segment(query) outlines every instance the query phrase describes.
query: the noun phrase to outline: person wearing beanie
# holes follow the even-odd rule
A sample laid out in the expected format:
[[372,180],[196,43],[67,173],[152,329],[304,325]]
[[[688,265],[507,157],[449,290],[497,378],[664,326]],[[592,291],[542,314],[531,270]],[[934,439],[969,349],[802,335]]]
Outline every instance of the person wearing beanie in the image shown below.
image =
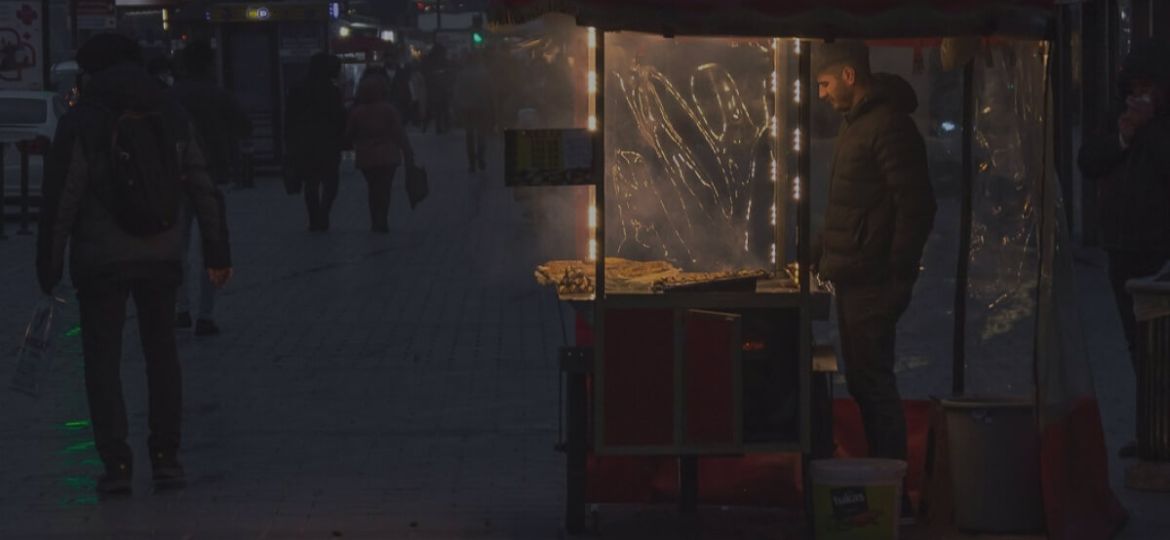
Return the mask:
[[[227,232],[222,216],[222,198],[212,184],[186,114],[146,70],[137,42],[119,34],[102,34],[88,40],[76,54],[82,81],[80,103],[61,118],[46,161],[36,263],[41,291],[54,295],[63,275],[67,251],[70,277],[77,294],[80,314],[85,382],[95,446],[106,470],[95,486],[100,495],[123,494],[131,492],[133,456],[127,441],[128,423],[121,378],[122,338],[128,299],[134,300],[149,389],[149,452],[155,486],[181,485],[185,474],[178,458],[181,437],[182,397],[181,372],[172,321],[176,290],[181,278],[182,233],[172,218],[182,197],[192,202],[202,233],[206,271],[217,286],[225,284],[232,274]],[[149,195],[127,200],[145,192],[130,186],[150,185]]]

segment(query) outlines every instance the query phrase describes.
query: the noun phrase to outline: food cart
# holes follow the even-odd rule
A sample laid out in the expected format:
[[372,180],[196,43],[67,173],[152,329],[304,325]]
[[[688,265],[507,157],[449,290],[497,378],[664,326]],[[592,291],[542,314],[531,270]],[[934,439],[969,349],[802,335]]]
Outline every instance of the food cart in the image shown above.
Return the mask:
[[[562,350],[560,362],[567,379],[567,529],[582,530],[590,503],[601,502],[596,485],[608,458],[660,458],[677,463],[677,498],[684,512],[695,509],[699,458],[797,453],[807,458],[832,455],[829,372],[835,371],[834,359],[813,342],[813,321],[828,318],[830,295],[809,271],[813,206],[829,154],[815,156],[813,50],[823,40],[854,38],[914,50],[915,64],[923,47],[939,48],[963,75],[953,126],[958,125],[955,200],[957,266],[943,270],[953,279],[954,295],[946,331],[954,330],[953,394],[964,394],[967,368],[995,369],[966,358],[1003,335],[1034,346],[1012,368],[1027,374],[1029,399],[1035,400],[1046,466],[1043,471],[1048,528],[1052,537],[1104,537],[1115,525],[1117,515],[1097,446],[1103,440],[1083,353],[1073,346],[1075,322],[1059,304],[1070,291],[1059,188],[1055,188],[1050,123],[1052,38],[1056,28],[1055,1],[973,2],[746,1],[729,4],[712,0],[622,2],[509,0],[494,3],[490,15],[496,24],[517,24],[552,11],[572,15],[585,32],[587,52],[579,76],[590,99],[584,121],[567,129],[509,131],[506,177],[516,185],[569,185],[588,190],[586,207],[561,215],[585,224],[575,258],[554,259],[537,268],[537,278],[579,313],[575,344]],[[971,320],[995,320],[1001,329],[966,343]],[[980,304],[987,295],[1016,299],[1010,310],[1002,300]]]

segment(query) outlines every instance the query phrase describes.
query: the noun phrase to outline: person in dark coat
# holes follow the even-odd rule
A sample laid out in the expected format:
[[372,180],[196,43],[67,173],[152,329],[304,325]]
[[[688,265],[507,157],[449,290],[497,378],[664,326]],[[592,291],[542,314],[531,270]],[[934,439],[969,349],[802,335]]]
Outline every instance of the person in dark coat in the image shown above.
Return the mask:
[[388,213],[392,181],[397,169],[404,161],[409,164],[413,162],[413,152],[398,111],[390,102],[390,94],[388,78],[373,76],[361,82],[358,89],[356,103],[350,114],[346,132],[347,139],[352,142],[355,154],[356,167],[361,170],[367,181],[369,190],[369,208],[372,232],[388,233]]
[[340,165],[346,119],[346,113],[337,81],[340,76],[341,62],[336,56],[325,53],[317,53],[311,57],[307,77],[303,83],[291,91],[288,97],[285,115],[286,164],[291,175],[303,185],[310,231],[328,231],[330,224],[330,212],[338,190]]
[[450,118],[451,96],[453,82],[451,68],[446,49],[442,44],[436,43],[424,59],[420,68],[426,81],[428,105],[422,127],[425,133],[432,119],[435,124],[435,133],[440,134],[446,133],[450,126]]
[[[240,141],[251,134],[252,126],[251,121],[234,95],[219,86],[215,79],[215,59],[213,50],[207,41],[199,40],[191,43],[183,50],[179,58],[181,75],[171,89],[171,94],[190,115],[207,163],[207,171],[216,184],[226,184],[233,168],[233,163]],[[188,260],[195,216],[188,204],[184,209],[181,223],[184,233],[184,281],[178,291],[175,319],[176,328],[194,328],[195,336],[209,336],[218,334],[220,330],[214,318],[215,288],[202,271],[192,274]],[[192,279],[199,282],[199,303],[194,321],[191,314],[190,287]]]
[[472,173],[486,170],[486,137],[493,127],[493,97],[492,82],[487,70],[486,61],[482,53],[477,52],[468,58],[460,70],[454,86],[452,103],[458,120],[465,130],[465,145],[468,162],[468,171]]
[[849,391],[859,405],[871,457],[907,459],[906,425],[894,370],[896,323],[908,306],[926,241],[933,226],[936,204],[928,172],[924,140],[910,116],[918,104],[910,84],[896,76],[871,74],[868,49],[863,43],[839,42],[823,46],[816,71],[820,98],[844,115],[844,123],[837,138],[824,225],[814,248],[816,271],[834,285],[840,320],[840,338]]
[[[1107,128],[1084,144],[1079,154],[1079,166],[1086,177],[1098,179],[1102,247],[1106,250],[1109,262],[1109,275],[1118,311],[1130,350],[1131,361],[1136,369],[1135,345],[1137,328],[1132,299],[1125,287],[1128,280],[1155,274],[1170,260],[1170,179],[1170,62],[1170,42],[1156,40],[1137,44],[1125,60],[1119,82],[1123,103]],[[1122,450],[1122,456],[1129,457],[1136,453],[1136,444],[1128,444]]]
[[128,298],[134,299],[149,388],[149,448],[154,480],[159,483],[181,482],[184,473],[178,459],[182,413],[181,373],[172,321],[176,289],[181,280],[182,232],[177,224],[156,234],[136,235],[121,228],[111,183],[110,148],[115,118],[128,112],[160,115],[173,134],[182,175],[175,181],[193,206],[202,234],[206,272],[215,286],[223,286],[232,274],[227,230],[222,217],[222,198],[211,181],[188,115],[145,70],[136,41],[118,34],[100,34],[87,41],[76,53],[82,79],[80,103],[60,119],[45,166],[42,209],[39,220],[36,267],[41,290],[50,295],[61,281],[68,251],[69,270],[79,303],[86,386],[95,446],[106,470],[95,485],[99,494],[128,493],[131,488],[132,451],[127,443],[128,425],[121,382],[122,340]]

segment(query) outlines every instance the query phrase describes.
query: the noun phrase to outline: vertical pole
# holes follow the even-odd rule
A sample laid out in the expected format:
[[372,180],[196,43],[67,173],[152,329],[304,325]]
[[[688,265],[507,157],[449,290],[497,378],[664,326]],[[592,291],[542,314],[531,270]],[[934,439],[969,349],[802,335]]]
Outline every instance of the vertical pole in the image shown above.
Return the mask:
[[20,227],[18,234],[23,235],[31,234],[29,228],[29,169],[28,140],[18,145],[20,156],[20,188],[21,204]]
[[962,160],[962,169],[960,193],[961,200],[959,249],[957,265],[954,307],[952,386],[952,393],[955,397],[965,394],[965,334],[966,326],[968,281],[972,223],[972,201],[974,177],[973,144],[975,99],[974,92],[974,60],[970,60],[964,68],[962,93],[963,107]]
[[7,239],[5,232],[6,210],[6,186],[4,157],[6,145],[0,141],[0,239]]
[[[1101,132],[1105,125],[1105,113],[1108,109],[1108,87],[1112,82],[1109,58],[1109,19],[1108,14],[1109,0],[1095,0],[1082,5],[1082,23],[1082,112],[1081,141],[1087,141]],[[1082,177],[1081,202],[1081,241],[1083,245],[1095,247],[1098,243],[1099,225],[1096,218],[1097,196],[1097,179],[1086,175]]]
[[1071,67],[1073,54],[1070,34],[1073,18],[1071,12],[1072,6],[1064,5],[1058,7],[1055,50],[1056,72],[1054,103],[1056,114],[1054,120],[1057,135],[1055,153],[1057,179],[1059,180],[1061,194],[1065,202],[1065,221],[1071,226],[1076,223],[1075,216],[1073,166],[1073,146],[1072,141],[1075,107],[1070,98],[1072,93]]
[[811,276],[811,209],[810,205],[811,149],[811,123],[813,83],[811,59],[813,44],[809,41],[797,42],[799,49],[798,57],[802,96],[798,105],[798,132],[795,143],[799,145],[797,156],[797,177],[794,181],[800,195],[797,200],[798,254],[799,303],[800,393],[801,430],[800,437],[802,450],[811,449],[811,367],[812,363]]
[[697,512],[698,494],[698,465],[696,456],[691,455],[679,457],[679,510],[682,515],[692,515]]
[[789,215],[788,195],[791,191],[787,163],[787,155],[784,151],[785,131],[781,128],[791,109],[783,98],[786,93],[782,91],[788,83],[789,77],[783,59],[787,49],[780,38],[773,38],[772,42],[773,62],[773,95],[774,115],[772,119],[771,154],[771,178],[774,190],[772,217],[773,223],[773,235],[772,254],[775,258],[773,269],[778,276],[782,276],[787,258],[787,227]]
[[442,0],[436,0],[435,8],[436,10],[436,32],[442,28]]

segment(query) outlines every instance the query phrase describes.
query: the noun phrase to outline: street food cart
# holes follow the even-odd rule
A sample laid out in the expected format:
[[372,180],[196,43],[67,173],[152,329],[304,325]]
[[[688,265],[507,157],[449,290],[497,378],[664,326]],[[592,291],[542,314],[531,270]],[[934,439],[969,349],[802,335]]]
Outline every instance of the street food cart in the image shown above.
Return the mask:
[[[832,455],[827,377],[837,363],[813,342],[813,321],[829,318],[830,293],[810,272],[813,202],[825,189],[824,167],[832,158],[814,138],[815,81],[811,66],[819,42],[858,37],[876,45],[912,49],[916,67],[922,49],[933,48],[962,79],[954,116],[941,124],[957,148],[952,203],[939,217],[959,222],[944,246],[959,253],[948,273],[954,300],[938,318],[953,335],[952,392],[962,396],[969,367],[976,381],[1026,378],[1027,398],[1035,403],[1045,465],[1042,470],[1049,534],[1054,538],[1105,538],[1119,515],[1105,476],[1101,429],[1083,352],[1065,301],[1072,295],[1064,216],[1053,168],[1050,114],[1056,10],[1054,0],[882,2],[836,1],[739,2],[642,0],[638,2],[509,0],[494,3],[490,15],[495,24],[518,24],[554,11],[573,16],[585,33],[587,54],[578,76],[590,100],[584,121],[567,129],[509,131],[505,175],[514,185],[567,186],[588,191],[586,207],[558,214],[584,224],[574,255],[539,265],[536,275],[579,313],[575,345],[563,348],[560,361],[567,380],[567,528],[581,531],[593,496],[606,458],[677,459],[677,498],[684,511],[693,509],[697,499],[697,463],[700,458],[796,453],[812,458]],[[1007,343],[1016,347],[1012,355],[992,348]]]

